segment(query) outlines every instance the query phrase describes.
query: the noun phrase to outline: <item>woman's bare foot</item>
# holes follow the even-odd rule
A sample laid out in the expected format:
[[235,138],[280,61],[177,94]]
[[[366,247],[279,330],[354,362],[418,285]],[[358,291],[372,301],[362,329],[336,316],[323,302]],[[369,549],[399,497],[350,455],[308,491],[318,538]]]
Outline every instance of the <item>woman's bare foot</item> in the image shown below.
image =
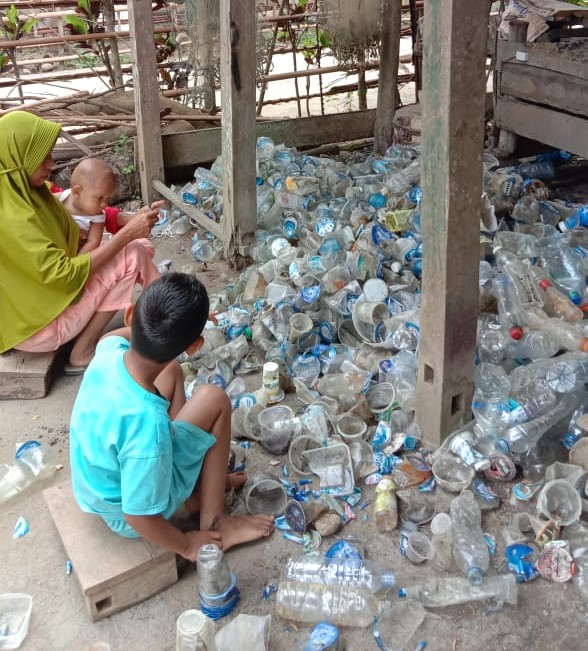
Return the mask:
[[223,550],[226,550],[236,545],[256,540],[264,537],[268,537],[274,530],[274,518],[270,516],[261,515],[250,515],[232,516],[224,515],[219,517],[218,524],[218,531],[221,533]]

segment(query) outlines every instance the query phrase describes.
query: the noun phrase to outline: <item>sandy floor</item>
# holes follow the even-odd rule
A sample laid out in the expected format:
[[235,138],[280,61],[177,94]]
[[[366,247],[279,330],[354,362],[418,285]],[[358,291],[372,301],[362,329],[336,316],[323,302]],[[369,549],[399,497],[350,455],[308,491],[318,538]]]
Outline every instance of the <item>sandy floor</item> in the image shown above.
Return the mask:
[[[0,592],[26,592],[34,597],[33,613],[28,636],[22,647],[25,651],[81,651],[97,640],[109,641],[114,651],[170,651],[175,648],[175,620],[183,610],[197,606],[195,570],[191,569],[183,574],[177,584],[151,599],[99,623],[90,623],[75,575],[67,576],[65,570],[66,556],[38,487],[35,492],[0,508]],[[448,608],[430,612],[405,651],[412,651],[419,640],[426,640],[431,651],[462,651],[488,648],[498,651],[576,651],[585,648],[586,625],[583,621],[580,601],[572,584],[554,584],[540,579],[521,587],[518,606],[506,606],[503,612],[486,615],[482,604]],[[60,376],[45,399],[30,401],[7,401],[0,404],[3,424],[0,440],[0,459],[7,462],[13,454],[16,442],[31,438],[42,440],[55,462],[66,465],[60,477],[68,476],[68,419],[80,379]],[[237,576],[242,598],[236,613],[264,614],[273,612],[273,603],[264,601],[262,595],[264,584],[277,579],[287,557],[300,552],[300,546],[284,540],[277,531],[271,539],[232,551],[227,555],[230,566]],[[414,566],[399,555],[398,532],[389,535],[377,534],[369,507],[343,529],[342,534],[357,536],[368,557],[393,568],[397,574],[397,584],[402,585],[431,576],[435,571],[430,565]],[[157,239],[157,259],[172,258],[176,269],[191,268],[199,273],[213,293],[223,287],[231,276],[224,263],[214,263],[206,273],[191,261],[186,249],[187,238]],[[278,651],[302,650],[309,628],[300,626],[298,631],[289,623],[273,617],[270,649]],[[514,510],[506,504],[500,510],[484,515],[484,528],[496,536],[498,548],[492,563],[491,573],[505,572],[504,551],[500,531]],[[368,629],[346,629],[343,634],[346,651],[357,651],[377,648]],[[247,468],[277,472],[269,463],[272,456],[254,444],[249,452]],[[12,531],[18,515],[24,515],[30,522],[30,532],[23,538],[13,542]],[[450,496],[438,489],[434,499],[439,510],[445,509]],[[497,486],[502,495],[508,501],[508,487]],[[364,488],[365,499],[371,501],[373,490]],[[247,380],[254,389],[260,378],[251,377]],[[323,550],[331,543],[331,539],[323,543]]]

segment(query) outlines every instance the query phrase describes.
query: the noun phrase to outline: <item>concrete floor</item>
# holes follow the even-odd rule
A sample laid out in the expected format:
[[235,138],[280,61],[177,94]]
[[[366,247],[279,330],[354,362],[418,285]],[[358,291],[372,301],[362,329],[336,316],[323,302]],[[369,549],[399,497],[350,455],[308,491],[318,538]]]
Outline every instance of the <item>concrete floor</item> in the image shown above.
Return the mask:
[[[35,491],[0,508],[0,592],[26,592],[34,597],[33,613],[28,635],[21,648],[25,651],[83,651],[99,639],[108,642],[114,651],[170,651],[175,648],[175,620],[183,610],[197,607],[196,574],[193,568],[186,571],[175,585],[147,601],[98,623],[90,623],[74,572],[68,577],[65,571],[66,556],[40,492],[37,486]],[[423,624],[405,649],[411,651],[421,639],[431,651],[456,651],[486,649],[497,651],[579,651],[586,648],[588,625],[583,620],[583,607],[572,583],[556,584],[539,579],[533,583],[520,586],[518,606],[506,606],[502,612],[486,615],[482,604],[459,606],[429,612]],[[0,403],[2,426],[0,441],[0,462],[12,459],[17,441],[35,438],[43,442],[55,463],[64,463],[63,478],[69,474],[68,449],[68,420],[80,379],[57,377],[47,398],[30,401],[7,401]],[[269,602],[263,601],[262,590],[267,582],[278,578],[287,556],[301,552],[300,547],[283,539],[279,531],[271,539],[228,552],[228,562],[238,578],[242,599],[235,613],[264,614],[273,612],[273,597]],[[367,557],[393,568],[401,585],[424,579],[436,572],[431,565],[414,566],[399,555],[397,530],[393,535],[377,534],[369,507],[343,529],[342,534],[358,536]],[[157,259],[173,258],[175,270],[196,269],[212,293],[228,283],[229,272],[223,263],[214,263],[206,273],[192,265],[186,247],[187,237],[174,239],[162,238],[156,241]],[[502,509],[484,515],[484,529],[496,536],[498,548],[492,562],[491,573],[505,572],[504,547],[500,533],[503,525],[510,520],[513,510],[508,504],[509,491],[507,485],[495,485],[496,489],[506,502]],[[277,651],[302,649],[309,630],[274,617],[271,625],[270,648]],[[365,651],[377,648],[369,629],[345,629],[342,634],[346,651]],[[248,459],[247,469],[277,470],[269,465],[270,455],[253,444]],[[18,515],[24,515],[30,522],[30,533],[19,540],[12,541],[12,531]],[[442,510],[451,497],[438,489],[433,499]],[[373,489],[363,488],[366,500],[371,500]],[[323,542],[324,550],[333,539]]]

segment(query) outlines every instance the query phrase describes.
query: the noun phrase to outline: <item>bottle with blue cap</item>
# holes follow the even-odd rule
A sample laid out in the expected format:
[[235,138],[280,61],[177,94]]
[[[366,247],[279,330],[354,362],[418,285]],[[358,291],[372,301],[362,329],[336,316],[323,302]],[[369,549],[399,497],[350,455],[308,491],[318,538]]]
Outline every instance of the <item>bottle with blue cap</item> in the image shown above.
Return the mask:
[[469,580],[472,585],[480,585],[489,565],[489,551],[481,527],[481,510],[471,491],[465,490],[450,503],[450,513],[452,526],[454,558],[459,569]]

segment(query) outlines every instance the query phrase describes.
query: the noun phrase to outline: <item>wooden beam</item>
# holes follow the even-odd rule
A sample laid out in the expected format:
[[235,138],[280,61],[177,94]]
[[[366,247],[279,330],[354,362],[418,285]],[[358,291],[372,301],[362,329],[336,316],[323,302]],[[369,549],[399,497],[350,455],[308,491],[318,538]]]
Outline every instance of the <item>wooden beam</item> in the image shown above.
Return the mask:
[[253,242],[257,225],[256,190],[256,84],[255,76],[256,66],[256,0],[220,0],[220,56],[222,123],[223,199],[225,227],[225,256],[229,262],[240,266],[243,257],[248,256],[248,247]]
[[155,46],[153,38],[152,11],[150,0],[129,0],[128,6],[133,66],[135,111],[137,118],[137,147],[142,197],[145,204],[150,204],[154,196],[152,185],[154,179],[163,179],[163,158],[161,137],[158,76],[157,77]]
[[502,68],[501,81],[498,91],[500,96],[509,96],[536,104],[543,105],[566,113],[580,115],[588,118],[588,80],[542,68],[516,63],[505,63]]
[[479,239],[485,100],[485,61],[489,4],[468,0],[447,0],[427,3],[424,21],[422,176],[423,195],[422,214],[422,230],[424,247],[423,290],[417,395],[417,418],[427,441],[438,444],[443,438],[470,418],[478,307]]
[[224,229],[215,222],[208,218],[204,212],[193,206],[189,205],[182,201],[181,197],[175,193],[160,180],[153,180],[153,189],[159,194],[169,201],[178,208],[190,218],[195,221],[206,230],[210,231],[217,238],[224,242]]
[[499,97],[495,109],[495,117],[496,125],[506,130],[514,133],[578,155],[588,159],[588,119],[567,114],[560,111],[504,97]]
[[374,132],[374,149],[377,154],[383,155],[388,147],[392,142],[394,128],[393,123],[396,105],[398,76],[401,21],[401,9],[398,0],[383,0],[381,12],[381,53],[379,67],[379,79],[377,100],[376,117]]
[[[288,146],[305,147],[365,138],[373,136],[375,116],[375,109],[364,111],[356,111],[347,113],[272,121],[255,124],[255,136],[264,135],[271,138],[276,144],[284,143]],[[163,149],[166,168],[170,169],[187,166],[194,166],[212,161],[221,153],[221,128],[210,128],[163,135]]]

